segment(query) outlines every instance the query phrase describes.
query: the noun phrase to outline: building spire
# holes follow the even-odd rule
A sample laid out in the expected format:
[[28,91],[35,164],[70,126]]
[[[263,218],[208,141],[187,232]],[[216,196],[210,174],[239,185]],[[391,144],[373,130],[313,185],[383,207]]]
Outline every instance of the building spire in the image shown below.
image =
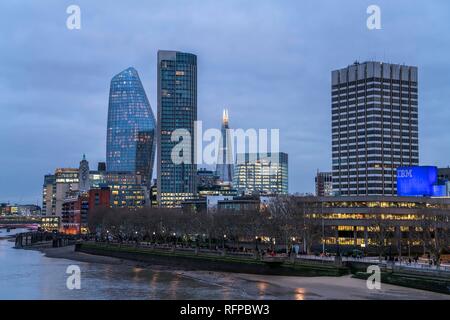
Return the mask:
[[229,119],[228,113],[228,109],[225,108],[223,111],[223,125],[228,125]]

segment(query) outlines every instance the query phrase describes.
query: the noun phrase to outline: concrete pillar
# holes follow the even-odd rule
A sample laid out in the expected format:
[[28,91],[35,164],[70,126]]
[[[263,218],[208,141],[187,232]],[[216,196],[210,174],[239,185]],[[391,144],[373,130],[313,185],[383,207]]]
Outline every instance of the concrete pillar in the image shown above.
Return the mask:
[[368,228],[366,225],[364,228],[364,243],[367,249],[368,243]]
[[396,242],[397,248],[397,252],[400,257],[401,257],[401,235],[400,226],[395,226],[395,233],[397,240],[397,244]]

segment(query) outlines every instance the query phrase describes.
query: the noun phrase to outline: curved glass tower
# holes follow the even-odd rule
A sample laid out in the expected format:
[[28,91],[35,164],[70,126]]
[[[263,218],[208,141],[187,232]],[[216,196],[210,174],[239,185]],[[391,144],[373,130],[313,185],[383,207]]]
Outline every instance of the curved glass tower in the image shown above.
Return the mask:
[[143,184],[150,186],[154,161],[156,141],[155,140],[155,118],[151,108],[137,71],[133,68],[128,68],[112,78],[110,88],[107,130],[107,152],[106,159],[107,171],[112,172],[130,172],[141,175]]

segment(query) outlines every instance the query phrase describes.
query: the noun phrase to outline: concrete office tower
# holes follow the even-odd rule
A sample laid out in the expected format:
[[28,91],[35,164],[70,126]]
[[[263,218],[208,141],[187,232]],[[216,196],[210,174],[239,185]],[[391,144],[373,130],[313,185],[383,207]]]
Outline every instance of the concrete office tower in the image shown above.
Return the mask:
[[343,69],[332,71],[332,156],[333,190],[336,195],[352,196],[367,195],[396,195],[396,168],[402,166],[413,166],[419,164],[418,137],[418,72],[417,67],[371,61],[362,63],[357,62]]
[[232,182],[234,170],[233,167],[233,158],[232,139],[231,134],[229,130],[229,120],[228,111],[226,108],[223,112],[221,132],[221,139],[219,145],[218,160],[217,158],[216,172],[221,182],[231,184]]
[[[195,142],[194,129],[194,123],[197,119],[197,57],[193,54],[174,51],[158,51],[157,73],[158,79],[158,103],[157,122],[158,126],[157,133],[158,144],[157,161],[157,193],[158,202],[161,207],[179,207],[182,201],[196,196],[196,178],[197,166],[195,162],[195,153],[194,146]],[[172,160],[172,151],[182,140],[187,144],[188,149],[182,154],[188,161],[176,164]],[[186,132],[190,136],[190,140],[182,138],[177,141],[172,141],[172,133],[177,130]]]
[[332,196],[333,194],[332,173],[333,172],[320,172],[318,171],[315,178],[315,192],[316,196],[321,196],[319,197],[328,196]]
[[107,131],[107,143],[106,168],[108,172],[127,172],[136,174],[142,176],[142,183],[149,188],[151,183],[155,150],[156,146],[155,141],[155,130],[156,126],[155,119],[148,100],[137,71],[133,68],[129,68],[114,76],[111,81],[109,101]]
[[90,187],[90,176],[89,163],[86,159],[85,155],[83,153],[83,158],[81,162],[80,161],[79,172],[79,189],[82,193],[83,192],[89,191]]

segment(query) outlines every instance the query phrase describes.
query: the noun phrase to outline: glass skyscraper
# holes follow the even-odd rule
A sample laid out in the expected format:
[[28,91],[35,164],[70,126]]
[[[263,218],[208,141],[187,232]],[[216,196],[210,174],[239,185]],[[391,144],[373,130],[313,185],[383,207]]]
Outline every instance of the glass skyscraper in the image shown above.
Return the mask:
[[217,162],[216,169],[217,174],[221,182],[226,183],[232,183],[233,175],[233,157],[232,138],[229,129],[229,120],[228,111],[226,108],[223,113],[221,132],[221,139],[219,143],[219,149]]
[[[173,51],[158,51],[158,114],[158,136],[157,178],[158,204],[163,207],[179,207],[182,200],[193,198],[196,194],[196,177],[197,167],[195,163],[194,150],[195,139],[194,134],[194,123],[197,119],[197,56],[192,54]],[[188,161],[178,164],[172,161],[172,150],[180,141],[172,141],[172,133],[178,129],[186,130],[191,135],[190,148],[184,156]]]
[[155,138],[155,131],[156,127],[155,118],[145,92],[137,71],[133,68],[129,68],[114,76],[111,81],[108,113],[107,134],[107,147],[106,164],[108,172],[130,172],[141,176],[143,184],[150,186],[154,161],[156,143]]

